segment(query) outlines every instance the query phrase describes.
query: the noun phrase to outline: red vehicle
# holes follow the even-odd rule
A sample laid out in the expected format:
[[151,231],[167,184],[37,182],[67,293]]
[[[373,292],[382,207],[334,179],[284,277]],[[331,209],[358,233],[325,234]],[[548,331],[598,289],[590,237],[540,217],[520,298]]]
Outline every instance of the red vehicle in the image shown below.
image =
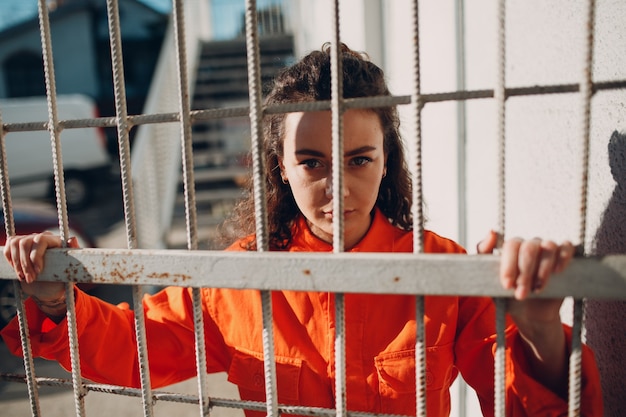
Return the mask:
[[[58,234],[58,218],[56,209],[51,206],[37,202],[32,202],[14,203],[12,209],[16,234],[22,235],[42,232],[48,230]],[[12,317],[16,314],[14,284],[12,280],[0,279],[0,328],[4,327]],[[78,223],[70,221],[70,236],[76,236],[82,247],[95,247],[93,240],[88,236]],[[6,229],[4,223],[4,214],[0,206],[0,213],[2,224],[0,231],[0,246],[4,246],[6,241]]]

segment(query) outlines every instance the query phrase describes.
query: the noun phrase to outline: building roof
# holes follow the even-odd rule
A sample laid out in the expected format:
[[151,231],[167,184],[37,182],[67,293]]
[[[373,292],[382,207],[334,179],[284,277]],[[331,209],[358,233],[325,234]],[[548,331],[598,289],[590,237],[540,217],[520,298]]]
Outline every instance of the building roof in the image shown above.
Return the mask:
[[[21,32],[25,30],[31,30],[38,27],[37,4],[37,0],[2,0],[0,3],[0,37],[10,36]],[[55,0],[60,5],[54,10],[50,10],[49,15],[51,20],[82,10],[106,6],[105,0]],[[120,0],[120,2],[133,2],[153,12],[164,14],[168,14],[170,10],[165,7],[163,0]]]

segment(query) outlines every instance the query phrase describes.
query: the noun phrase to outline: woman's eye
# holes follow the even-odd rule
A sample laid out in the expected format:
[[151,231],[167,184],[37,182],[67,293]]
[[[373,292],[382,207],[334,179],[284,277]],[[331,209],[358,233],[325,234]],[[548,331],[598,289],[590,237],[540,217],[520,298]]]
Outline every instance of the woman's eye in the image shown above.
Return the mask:
[[322,165],[320,161],[315,159],[307,159],[309,160],[304,160],[300,162],[300,165],[302,165],[308,168],[312,169],[321,167]]
[[350,162],[351,165],[360,166],[362,166],[372,162],[372,159],[368,157],[363,156],[359,156],[352,159]]

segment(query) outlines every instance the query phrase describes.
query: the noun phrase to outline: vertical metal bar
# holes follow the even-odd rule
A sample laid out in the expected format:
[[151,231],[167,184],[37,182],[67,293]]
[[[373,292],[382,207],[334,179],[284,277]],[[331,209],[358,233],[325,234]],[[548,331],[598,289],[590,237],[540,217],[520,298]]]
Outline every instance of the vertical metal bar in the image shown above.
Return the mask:
[[[59,226],[63,248],[67,245],[69,230],[64,184],[64,178],[58,117],[56,102],[56,89],[53,57],[52,53],[50,25],[47,7],[45,0],[39,0],[38,9],[40,32],[43,55],[44,71],[48,108],[48,130],[50,134],[52,150],[52,155]],[[66,317],[68,330],[71,370],[76,415],[82,417],[85,413],[84,398],[86,391],[82,383],[76,321],[73,284],[69,282],[65,284],[67,310]]]
[[121,177],[124,205],[125,220],[127,243],[129,249],[133,249],[137,248],[136,224],[130,156],[129,132],[131,128],[128,118],[126,102],[126,98],[123,65],[118,4],[118,0],[107,0],[107,8],[109,27],[114,91],[115,95],[116,117]]
[[[505,235],[505,218],[506,196],[505,192],[506,154],[506,138],[505,134],[506,108],[505,72],[506,66],[506,18],[505,7],[506,0],[499,0],[497,12],[497,59],[496,64],[497,68],[496,85],[494,89],[494,94],[497,110],[497,130],[499,165],[498,180],[499,203],[498,207],[497,228],[500,237]],[[505,337],[504,333],[505,323],[506,300],[499,298],[495,300],[496,310],[496,351],[494,361],[494,414],[498,417],[504,417],[505,413],[506,394],[505,385]],[[502,242],[498,242],[499,247]]]
[[[331,181],[333,204],[333,253],[340,253],[344,251],[343,186],[343,101],[343,72],[342,49],[340,30],[340,17],[339,0],[335,0],[332,4],[333,39],[331,43],[330,59],[331,75],[331,113],[332,135],[332,164]],[[345,310],[344,297],[343,293],[336,293],[335,298],[335,350],[334,354],[335,364],[335,399],[336,417],[342,417],[347,416],[346,388],[345,339]]]
[[[458,198],[458,243],[467,248],[467,169],[466,100],[458,100],[456,110],[457,118],[457,176]],[[465,37],[465,0],[456,0],[455,14],[456,42],[456,67],[457,91],[465,91],[466,87]],[[458,409],[458,417],[467,417],[467,399],[468,385],[462,377],[457,379]]]
[[16,280],[14,283],[14,288],[16,299],[17,314],[20,334],[20,338],[23,354],[23,360],[32,417],[37,417],[41,415],[38,391],[38,386],[35,380],[35,372],[27,320],[24,304],[24,295],[22,291],[20,283]]
[[334,0],[332,15],[334,32],[331,44],[331,53],[330,57],[331,67],[331,106],[332,128],[332,175],[331,182],[333,201],[333,253],[340,253],[344,251],[343,214],[343,114],[343,66],[341,48],[339,6],[339,0]]
[[419,9],[418,0],[413,0],[411,4],[412,5],[413,57],[413,90],[411,94],[411,114],[413,118],[414,126],[414,135],[410,143],[412,145],[410,149],[412,192],[412,206],[413,228],[414,231],[413,240],[414,253],[423,253],[423,225],[424,221],[423,206],[422,157],[421,111],[423,104],[421,98],[420,49],[419,22]]
[[[581,139],[583,147],[582,156],[582,173],[579,240],[584,250],[586,245],[587,211],[587,202],[589,198],[589,185],[590,134],[591,112],[591,102],[593,94],[593,54],[595,22],[595,0],[587,0],[586,5],[584,27],[585,41],[583,45],[583,59],[580,86],[581,112]],[[582,361],[582,337],[584,300],[574,300],[574,308],[571,351],[569,361],[568,417],[580,416]]]
[[266,392],[266,401],[267,417],[278,417],[278,406],[276,380],[276,373],[273,324],[273,309],[271,295],[271,291],[265,290],[261,292],[263,322],[262,343],[263,341],[264,362],[264,368]]
[[[467,176],[466,127],[466,100],[458,100],[456,104],[457,126],[457,167],[458,207],[458,226],[459,242],[462,246],[467,247],[467,185],[466,180]],[[456,77],[457,91],[465,91],[466,87],[465,39],[465,25],[464,0],[456,0],[455,14],[456,42]]]
[[[37,417],[41,414],[39,401],[38,386],[35,380],[35,374],[34,365],[26,315],[25,311],[23,295],[19,281],[15,280],[13,283],[16,296],[16,305],[21,344],[23,355],[23,360],[31,413],[33,417]],[[15,235],[15,227],[12,209],[6,152],[5,135],[2,120],[2,114],[0,110],[0,192],[2,200],[2,207],[4,219],[4,225],[7,238]]]
[[10,184],[8,170],[8,165],[6,151],[6,142],[5,144],[6,137],[3,125],[1,108],[0,110],[0,190],[2,201],[2,205],[6,235],[8,237],[15,235],[15,229],[10,192]]
[[582,343],[581,339],[583,315],[583,300],[578,299],[574,301],[574,307],[572,335],[571,350],[569,361],[569,373],[568,377],[569,381],[568,396],[568,417],[576,417],[580,415],[580,401],[581,379],[582,373],[581,369],[582,359]]
[[426,380],[425,376],[426,364],[426,351],[425,328],[424,313],[425,301],[424,296],[416,296],[416,342],[415,346],[416,358],[416,416],[421,417],[426,416],[427,407],[426,406]]
[[498,189],[499,199],[497,223],[497,229],[501,236],[504,236],[506,223],[505,221],[506,193],[505,183],[506,165],[506,104],[505,78],[506,64],[506,51],[505,6],[506,0],[499,0],[497,14],[497,41],[496,84],[494,90],[494,97],[497,111],[496,115],[499,165],[498,178]]
[[177,54],[177,68],[179,95],[179,103],[182,157],[183,179],[184,187],[186,220],[187,240],[187,248],[194,251],[198,246],[197,227],[197,214],[195,198],[194,166],[193,161],[193,149],[191,135],[190,99],[186,50],[185,23],[184,19],[183,0],[173,0],[173,9],[172,7],[175,42]]
[[346,343],[345,322],[345,306],[343,293],[335,293],[335,341],[334,345],[335,353],[335,405],[337,417],[347,417],[346,381],[346,364],[345,347]]
[[507,299],[503,298],[495,298],[496,316],[496,348],[495,355],[494,400],[495,416],[500,417],[504,417],[505,415],[505,374],[505,316]]
[[[179,93],[179,107],[180,117],[183,177],[184,187],[187,240],[187,246],[190,251],[198,249],[197,221],[193,157],[192,135],[190,113],[190,100],[187,61],[185,21],[183,0],[175,0],[172,9],[176,51],[177,49],[177,69]],[[193,288],[192,292],[194,323],[194,330],[199,399],[200,416],[209,416],[210,404],[208,392],[207,367],[201,292],[199,288]]]
[[40,0],[38,4],[39,12],[39,20],[41,40],[43,54],[44,74],[47,95],[48,115],[48,130],[50,134],[52,151],[52,156],[55,184],[55,192],[61,237],[64,247],[66,244],[69,232],[64,183],[64,173],[63,169],[59,127],[56,100],[57,96],[56,89],[54,66],[54,62],[52,52],[49,17],[47,7],[45,0]]
[[265,251],[269,248],[267,240],[267,210],[266,193],[264,181],[265,177],[265,170],[263,156],[262,123],[263,113],[261,99],[260,58],[258,35],[256,0],[246,0],[246,13],[245,17],[246,27],[246,43],[248,62],[248,76],[251,132],[253,180],[253,190],[255,199],[256,231],[256,242],[258,251]]
[[[111,49],[112,67],[114,85],[119,152],[125,215],[125,221],[128,249],[137,249],[137,231],[132,183],[129,136],[130,127],[127,111],[120,28],[118,0],[107,0],[107,9]],[[132,291],[135,326],[142,396],[142,400],[144,416],[149,417],[154,415],[152,392],[149,369],[145,327],[144,311],[142,302],[143,292],[140,286],[133,286]]]
[[[411,95],[411,114],[413,118],[413,136],[410,142],[410,150],[412,193],[413,241],[413,253],[423,253],[424,249],[423,240],[424,231],[422,165],[422,151],[421,112],[422,108],[421,91],[419,17],[419,9],[418,0],[413,0],[411,4],[413,47],[413,62],[413,87]],[[416,339],[415,343],[416,385],[416,417],[422,417],[426,415],[426,373],[424,305],[424,296],[415,296],[416,308]]]
[[[260,65],[260,58],[256,0],[246,0],[245,22],[250,113],[253,172],[253,188],[255,203],[256,237],[257,251],[269,251],[267,217],[267,205],[265,187],[262,132],[262,115]],[[265,290],[261,292],[263,324],[263,343],[267,417],[278,417],[278,408],[276,382],[276,373],[271,292]]]
[[585,245],[586,237],[587,206],[588,196],[590,146],[590,141],[591,101],[593,93],[592,77],[593,63],[593,51],[595,16],[595,0],[587,0],[584,26],[585,34],[585,41],[583,45],[583,56],[582,75],[580,83],[581,115],[581,139],[583,147],[581,164],[582,172],[580,219],[579,239],[581,245]]

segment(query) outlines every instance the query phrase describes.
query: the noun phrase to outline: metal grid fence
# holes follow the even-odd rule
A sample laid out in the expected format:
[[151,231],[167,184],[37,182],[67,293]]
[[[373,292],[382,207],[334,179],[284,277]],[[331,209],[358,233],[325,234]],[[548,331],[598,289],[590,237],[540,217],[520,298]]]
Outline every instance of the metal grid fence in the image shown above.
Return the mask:
[[[128,250],[81,249],[59,249],[48,254],[41,280],[66,282],[72,371],[72,381],[36,377],[34,369],[21,290],[15,281],[18,298],[18,315],[24,353],[24,378],[4,375],[3,379],[27,382],[32,416],[41,416],[37,391],[40,385],[72,385],[77,416],[85,415],[84,398],[89,390],[142,397],[144,416],[152,416],[155,401],[174,401],[198,404],[201,415],[207,415],[212,407],[230,407],[264,411],[271,417],[284,413],[311,415],[363,416],[368,414],[348,411],[346,405],[344,316],[343,293],[415,294],[417,330],[416,343],[416,408],[418,417],[426,415],[425,384],[424,295],[448,294],[495,297],[498,333],[495,366],[495,415],[504,417],[504,300],[512,295],[498,285],[498,256],[482,257],[422,254],[421,113],[427,103],[492,97],[496,99],[500,161],[499,184],[500,205],[498,225],[503,234],[505,221],[505,107],[507,98],[518,95],[579,93],[582,112],[580,139],[583,143],[580,241],[584,243],[588,178],[590,110],[592,95],[599,90],[626,88],[626,80],[598,83],[592,81],[591,68],[594,27],[594,0],[588,0],[584,30],[587,38],[583,70],[578,84],[544,86],[528,88],[505,88],[505,0],[498,1],[498,73],[496,89],[421,95],[420,83],[419,43],[415,40],[411,64],[414,71],[413,93],[409,96],[342,99],[341,61],[337,47],[340,43],[339,0],[333,1],[332,78],[332,97],[330,101],[263,108],[261,98],[256,1],[246,0],[245,20],[250,98],[248,109],[190,111],[184,35],[185,20],[183,0],[173,0],[173,24],[176,43],[179,96],[179,109],[176,113],[127,115],[117,0],[106,0],[109,23],[115,89],[116,117],[60,121],[57,116],[55,80],[46,0],[39,0],[39,17],[49,111],[48,122],[2,125],[0,156],[2,197],[7,235],[14,234],[4,137],[8,131],[49,130],[52,143],[57,203],[61,236],[65,243],[68,238],[68,222],[59,136],[64,129],[83,127],[117,127]],[[272,254],[268,251],[261,153],[261,120],[264,113],[323,110],[332,110],[334,212],[342,212],[342,125],[340,115],[349,108],[410,104],[415,125],[410,145],[410,163],[413,186],[414,254],[343,254],[343,223],[340,217],[334,224],[334,254]],[[198,250],[191,137],[191,125],[200,118],[227,117],[243,114],[250,115],[258,249],[257,253],[229,253]],[[271,290],[327,291],[335,293],[337,326],[336,341],[336,409],[278,405],[273,347]],[[205,351],[200,296],[201,287],[250,288],[261,290],[263,314],[266,403],[212,398],[207,388]],[[131,126],[154,123],[179,123],[187,218],[187,251],[138,249],[128,133]],[[132,284],[141,380],[141,389],[87,383],[81,377],[72,282]],[[179,395],[152,390],[149,375],[142,301],[142,285],[183,285],[193,288],[198,380],[198,395]],[[584,257],[575,260],[568,270],[554,278],[540,297],[575,297],[574,334],[571,348],[569,386],[569,416],[579,415],[580,365],[583,298],[626,299],[626,257],[608,256],[601,258]],[[418,2],[413,1],[413,39],[419,39]],[[4,259],[0,264],[0,277],[11,279],[14,274]],[[306,274],[307,280],[289,279],[298,274]],[[347,277],[340,272],[347,270],[355,272]]]

